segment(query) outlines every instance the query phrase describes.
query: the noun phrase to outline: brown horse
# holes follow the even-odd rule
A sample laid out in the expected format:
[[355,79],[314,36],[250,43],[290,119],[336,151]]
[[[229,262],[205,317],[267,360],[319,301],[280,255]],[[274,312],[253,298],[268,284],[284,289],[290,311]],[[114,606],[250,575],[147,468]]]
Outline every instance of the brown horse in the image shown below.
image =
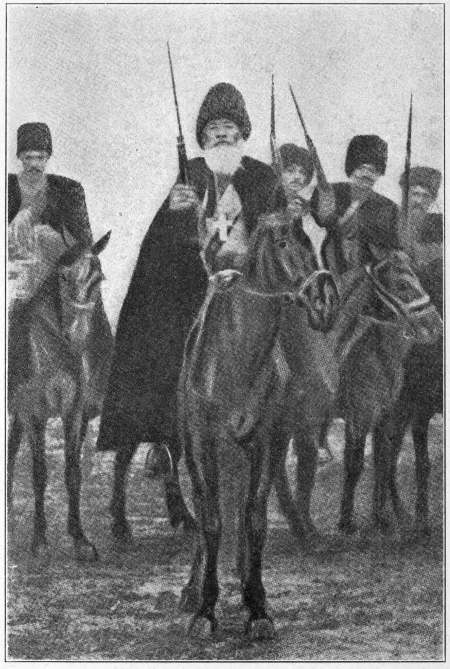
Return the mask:
[[[285,300],[294,301],[306,306],[311,326],[325,330],[331,327],[338,302],[336,287],[330,273],[319,269],[314,251],[300,223],[289,220],[282,212],[263,216],[251,237],[244,261],[238,259],[239,271],[232,269],[235,259],[233,252],[220,254],[209,264],[213,272],[205,301],[187,340],[179,393],[180,435],[192,483],[194,508],[199,530],[198,542],[190,579],[183,591],[182,602],[185,608],[196,611],[189,630],[195,633],[204,626],[213,630],[216,626],[215,607],[219,592],[217,565],[223,515],[229,513],[229,505],[239,503],[239,525],[238,560],[243,600],[249,611],[247,630],[253,638],[268,638],[274,634],[274,626],[267,612],[261,573],[267,521],[267,500],[279,462],[284,458],[287,444],[276,439],[280,424],[287,372],[277,339]],[[242,493],[239,499],[232,499],[236,485]]]
[[99,414],[112,346],[112,334],[99,313],[100,286],[103,276],[98,256],[109,242],[109,232],[89,249],[77,244],[61,256],[55,269],[28,304],[31,324],[29,334],[32,356],[31,369],[27,379],[17,379],[9,391],[9,409],[11,417],[11,428],[8,441],[8,498],[11,509],[12,503],[13,473],[15,458],[23,437],[28,441],[32,451],[35,512],[32,552],[36,555],[46,552],[47,545],[44,500],[47,478],[45,451],[45,431],[48,418],[60,416],[63,422],[65,441],[65,480],[69,498],[68,533],[73,538],[76,557],[81,560],[97,560],[97,549],[83,534],[80,517],[80,488],[81,484],[80,453],[89,419]]
[[[317,447],[326,437],[327,427],[331,416],[338,415],[346,420],[346,437],[344,459],[345,477],[339,528],[345,532],[352,532],[355,528],[352,520],[354,491],[362,469],[365,439],[368,432],[374,430],[375,478],[373,516],[377,527],[385,528],[387,523],[383,513],[385,489],[382,483],[387,475],[388,462],[386,422],[401,391],[404,374],[404,362],[411,347],[415,342],[430,343],[437,339],[442,329],[441,319],[411,268],[407,256],[401,252],[394,252],[373,268],[368,266],[355,272],[341,298],[341,308],[332,332],[327,336],[311,332],[299,320],[300,316],[292,310],[282,332],[281,340],[297,391],[290,396],[298,399],[296,428],[282,437],[287,441],[293,436],[297,455],[297,501],[292,500],[284,466],[276,482],[279,500],[294,532],[303,538],[312,536],[315,529],[310,518],[310,500],[314,481]],[[348,301],[361,298],[360,322],[345,316]],[[305,373],[305,353],[309,371]],[[400,506],[394,502],[396,509],[400,514]],[[295,339],[292,332],[300,335]]]

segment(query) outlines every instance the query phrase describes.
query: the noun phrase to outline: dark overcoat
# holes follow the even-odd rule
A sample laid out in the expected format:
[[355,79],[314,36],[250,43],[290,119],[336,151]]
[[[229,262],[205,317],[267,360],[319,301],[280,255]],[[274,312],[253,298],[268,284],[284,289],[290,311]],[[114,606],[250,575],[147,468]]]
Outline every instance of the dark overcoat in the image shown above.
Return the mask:
[[[40,223],[51,227],[60,233],[64,230],[68,231],[73,239],[87,245],[93,243],[84,190],[80,183],[63,176],[48,174],[47,179],[46,207],[42,213]],[[23,381],[29,378],[31,370],[31,354],[28,334],[30,309],[29,303],[16,302],[9,313],[8,336],[8,387],[10,394]],[[99,301],[94,314],[95,362],[100,363],[100,372],[95,376],[99,395],[105,384],[104,378],[108,373],[109,368],[107,364],[112,348],[112,336],[110,326],[104,310],[103,302]],[[8,174],[8,224],[10,224],[19,211],[21,204],[21,194],[17,174]]]
[[361,263],[371,261],[370,244],[389,250],[399,248],[399,244],[397,231],[399,210],[396,204],[389,199],[374,191],[370,193],[368,198],[360,206],[358,212],[347,225],[340,225],[338,219],[342,217],[352,202],[352,186],[348,181],[332,184],[335,197],[335,213],[325,221],[321,221],[318,214],[319,192],[317,188],[314,192],[311,202],[311,211],[318,224],[324,226],[328,233],[324,243],[324,254],[334,254],[333,260],[329,263],[331,267],[336,267],[338,274],[343,274],[348,268],[343,247],[345,240],[354,239],[360,250]]
[[[117,450],[123,441],[176,441],[176,391],[182,364],[186,337],[206,295],[207,277],[200,257],[195,210],[176,212],[170,211],[168,197],[156,215],[143,241],[137,262],[120,315],[115,340],[115,348],[107,392],[105,397],[97,446],[99,450]],[[256,225],[258,215],[270,210],[276,179],[274,173],[268,165],[247,157],[242,158],[242,167],[233,175],[232,182],[241,200],[244,218],[250,232]],[[216,208],[214,178],[203,158],[196,158],[188,164],[190,182],[202,202],[208,189],[207,216],[212,216]]]
[[[87,243],[92,243],[92,236],[85,199],[84,190],[80,183],[66,177],[52,174],[47,174],[47,202],[41,217],[41,223],[50,226],[60,233],[63,225],[75,240]],[[19,211],[21,204],[21,196],[18,178],[16,174],[8,174],[8,224],[12,221]]]

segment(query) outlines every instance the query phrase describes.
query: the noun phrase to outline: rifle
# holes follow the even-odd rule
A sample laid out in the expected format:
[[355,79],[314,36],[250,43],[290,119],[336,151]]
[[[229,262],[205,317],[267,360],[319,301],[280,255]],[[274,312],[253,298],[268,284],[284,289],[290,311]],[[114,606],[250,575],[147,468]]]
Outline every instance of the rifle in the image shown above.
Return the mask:
[[275,126],[275,101],[274,80],[274,76],[272,73],[271,96],[271,118],[270,141],[272,160],[273,167],[277,177],[279,185],[283,186],[282,174],[283,168],[281,155],[277,144]]
[[413,96],[411,92],[410,101],[407,136],[406,151],[404,174],[404,179],[402,203],[402,210],[405,220],[407,220],[408,214],[409,201],[410,179],[411,153],[412,118]]
[[319,190],[326,191],[333,190],[327,180],[316,149],[312,139],[308,133],[298,104],[291,85],[289,83],[289,87],[300,122],[302,126],[306,142],[315,170]]
[[187,163],[187,158],[185,144],[181,125],[180,116],[175,84],[172,61],[171,56],[169,42],[167,42],[168,55],[170,68],[173,92],[176,112],[178,127],[177,147],[178,153],[179,170],[181,182],[186,185],[189,183],[189,177]]

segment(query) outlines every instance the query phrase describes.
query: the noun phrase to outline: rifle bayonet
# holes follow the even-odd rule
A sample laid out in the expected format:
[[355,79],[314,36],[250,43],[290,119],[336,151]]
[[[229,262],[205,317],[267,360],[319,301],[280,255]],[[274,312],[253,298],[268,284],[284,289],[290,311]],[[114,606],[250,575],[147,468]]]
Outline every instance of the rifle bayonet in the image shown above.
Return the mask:
[[306,143],[315,169],[318,186],[321,191],[330,191],[331,187],[327,180],[314,143],[308,132],[302,115],[296,98],[291,85],[289,84],[290,91],[304,134]]
[[184,184],[189,184],[189,178],[187,164],[187,158],[185,144],[181,124],[177,95],[170,49],[169,42],[167,42],[168,55],[171,75],[172,85],[177,119],[178,127],[177,148],[178,152],[179,170],[181,182]]
[[406,151],[404,174],[405,174],[403,191],[402,206],[402,210],[406,221],[408,216],[409,201],[410,179],[411,157],[411,147],[412,125],[413,96],[411,92],[410,100],[408,124],[407,136]]
[[274,77],[272,73],[271,98],[271,120],[270,141],[272,160],[273,167],[281,187],[282,185],[282,172],[283,168],[281,155],[277,143],[275,125],[275,100]]

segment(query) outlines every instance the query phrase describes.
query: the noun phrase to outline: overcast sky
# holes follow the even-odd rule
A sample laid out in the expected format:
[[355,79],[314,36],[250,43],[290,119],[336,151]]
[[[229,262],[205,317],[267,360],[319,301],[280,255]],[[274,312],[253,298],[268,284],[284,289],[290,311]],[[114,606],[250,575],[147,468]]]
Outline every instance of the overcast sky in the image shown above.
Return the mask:
[[443,168],[443,6],[433,5],[73,5],[9,5],[7,17],[8,41],[8,168],[16,172],[19,166],[15,158],[17,126],[26,121],[45,121],[52,130],[54,153],[48,170],[82,181],[95,237],[112,228],[113,235],[102,260],[107,278],[103,290],[107,311],[115,324],[142,239],[153,216],[171,186],[177,171],[176,137],[177,132],[165,41],[170,40],[188,157],[200,154],[195,139],[195,125],[199,107],[209,87],[220,81],[230,81],[244,94],[253,128],[245,153],[269,162],[270,76],[274,70],[277,90],[277,124],[279,144],[288,141],[305,144],[287,88],[291,82],[330,181],[342,179],[346,147],[353,134],[377,133],[389,143],[388,173],[379,183],[378,190],[399,202],[398,179],[404,164],[409,95],[414,92],[412,163]]

